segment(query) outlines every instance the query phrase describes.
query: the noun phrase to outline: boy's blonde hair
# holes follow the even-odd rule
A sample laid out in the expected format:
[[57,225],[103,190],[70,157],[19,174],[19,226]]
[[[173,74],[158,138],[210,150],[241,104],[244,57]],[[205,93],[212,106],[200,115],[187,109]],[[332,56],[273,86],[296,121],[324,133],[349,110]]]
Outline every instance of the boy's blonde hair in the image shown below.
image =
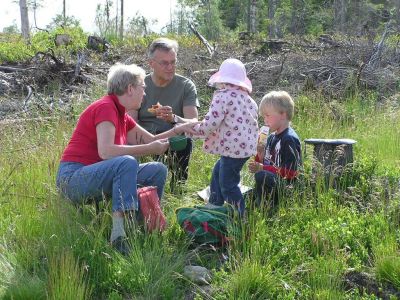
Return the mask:
[[131,84],[136,87],[139,83],[139,81],[144,79],[145,75],[145,71],[140,67],[134,64],[128,65],[118,63],[110,68],[107,78],[107,88],[108,94],[114,94],[119,96],[123,95],[126,91],[130,83]]
[[259,106],[259,110],[260,114],[264,114],[265,110],[267,107],[271,107],[275,109],[277,111],[281,113],[286,113],[287,117],[288,120],[291,121],[293,117],[294,111],[294,102],[291,96],[285,91],[272,91],[267,94],[263,97]]

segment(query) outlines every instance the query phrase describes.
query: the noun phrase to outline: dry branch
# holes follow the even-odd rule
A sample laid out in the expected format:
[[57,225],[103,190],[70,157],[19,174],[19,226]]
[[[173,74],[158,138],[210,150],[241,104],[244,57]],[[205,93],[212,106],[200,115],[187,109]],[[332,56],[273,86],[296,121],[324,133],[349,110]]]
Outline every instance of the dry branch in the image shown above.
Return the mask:
[[213,57],[215,52],[215,48],[212,46],[210,44],[195,28],[193,24],[189,22],[189,24],[188,25],[191,30],[202,43],[204,44],[208,51],[211,57]]

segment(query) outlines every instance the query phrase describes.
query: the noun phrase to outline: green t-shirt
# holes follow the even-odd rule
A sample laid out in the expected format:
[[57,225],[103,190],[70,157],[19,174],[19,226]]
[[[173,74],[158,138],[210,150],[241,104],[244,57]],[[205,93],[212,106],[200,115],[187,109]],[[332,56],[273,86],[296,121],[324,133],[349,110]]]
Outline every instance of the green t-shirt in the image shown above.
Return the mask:
[[146,95],[144,97],[141,107],[138,112],[138,116],[139,124],[148,131],[152,133],[158,133],[166,131],[172,128],[171,124],[160,119],[158,119],[152,113],[148,112],[148,108],[155,104],[159,103],[164,106],[171,106],[173,113],[183,118],[183,106],[195,106],[199,107],[199,101],[198,101],[196,88],[193,82],[187,78],[179,75],[175,75],[172,81],[166,87],[159,87],[154,84],[150,74],[146,76],[145,81],[146,86],[145,91]]

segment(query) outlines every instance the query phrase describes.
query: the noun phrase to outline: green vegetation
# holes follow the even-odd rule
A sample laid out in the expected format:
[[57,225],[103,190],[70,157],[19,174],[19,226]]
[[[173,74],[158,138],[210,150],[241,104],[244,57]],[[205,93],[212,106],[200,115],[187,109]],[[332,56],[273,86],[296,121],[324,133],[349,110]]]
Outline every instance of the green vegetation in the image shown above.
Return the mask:
[[[0,297],[7,299],[126,299],[183,299],[190,292],[206,299],[371,299],[372,296],[355,290],[345,291],[343,277],[347,270],[352,269],[373,273],[383,289],[388,283],[400,289],[399,232],[399,154],[400,113],[390,107],[378,107],[373,94],[353,96],[339,103],[328,102],[320,96],[310,94],[297,97],[297,113],[293,125],[301,137],[352,138],[356,140],[354,168],[347,173],[338,190],[328,189],[322,184],[312,185],[310,166],[312,149],[307,149],[304,177],[298,187],[288,195],[283,195],[279,211],[271,217],[262,209],[250,209],[247,223],[242,225],[242,235],[228,247],[228,260],[220,266],[221,251],[191,251],[186,237],[176,222],[174,208],[199,202],[193,193],[208,185],[215,157],[202,152],[200,142],[196,143],[186,192],[181,197],[167,192],[163,203],[169,225],[167,231],[160,235],[147,235],[135,230],[130,234],[133,251],[127,260],[113,251],[108,242],[111,218],[109,205],[105,202],[103,214],[97,215],[90,204],[78,210],[57,195],[54,182],[60,155],[76,123],[60,114],[57,120],[3,127],[0,139],[0,267]],[[213,271],[212,293],[205,296],[201,290],[182,276],[183,268],[188,262],[205,266]],[[252,176],[245,170],[242,175],[245,183],[252,184]],[[83,104],[74,110],[82,111]]]
[[[19,34],[8,34],[0,35],[0,64],[5,63],[23,62],[32,59],[35,54],[39,52],[46,52],[50,49],[54,50],[55,55],[60,55],[72,52],[76,52],[85,48],[87,40],[87,36],[79,26],[77,27],[69,27],[63,28],[59,27],[48,32],[42,31],[38,32],[32,36],[31,42],[28,46]],[[73,42],[67,45],[64,45],[60,47],[55,47],[55,43],[54,41],[57,34],[68,34]]]

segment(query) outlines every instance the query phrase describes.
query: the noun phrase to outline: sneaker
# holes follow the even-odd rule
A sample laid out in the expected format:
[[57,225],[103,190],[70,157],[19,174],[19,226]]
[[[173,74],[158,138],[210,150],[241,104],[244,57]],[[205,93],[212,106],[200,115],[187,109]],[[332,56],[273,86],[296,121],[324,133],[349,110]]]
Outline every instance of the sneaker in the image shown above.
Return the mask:
[[129,256],[130,252],[131,251],[126,237],[120,236],[111,242],[111,246],[118,252],[124,256]]

